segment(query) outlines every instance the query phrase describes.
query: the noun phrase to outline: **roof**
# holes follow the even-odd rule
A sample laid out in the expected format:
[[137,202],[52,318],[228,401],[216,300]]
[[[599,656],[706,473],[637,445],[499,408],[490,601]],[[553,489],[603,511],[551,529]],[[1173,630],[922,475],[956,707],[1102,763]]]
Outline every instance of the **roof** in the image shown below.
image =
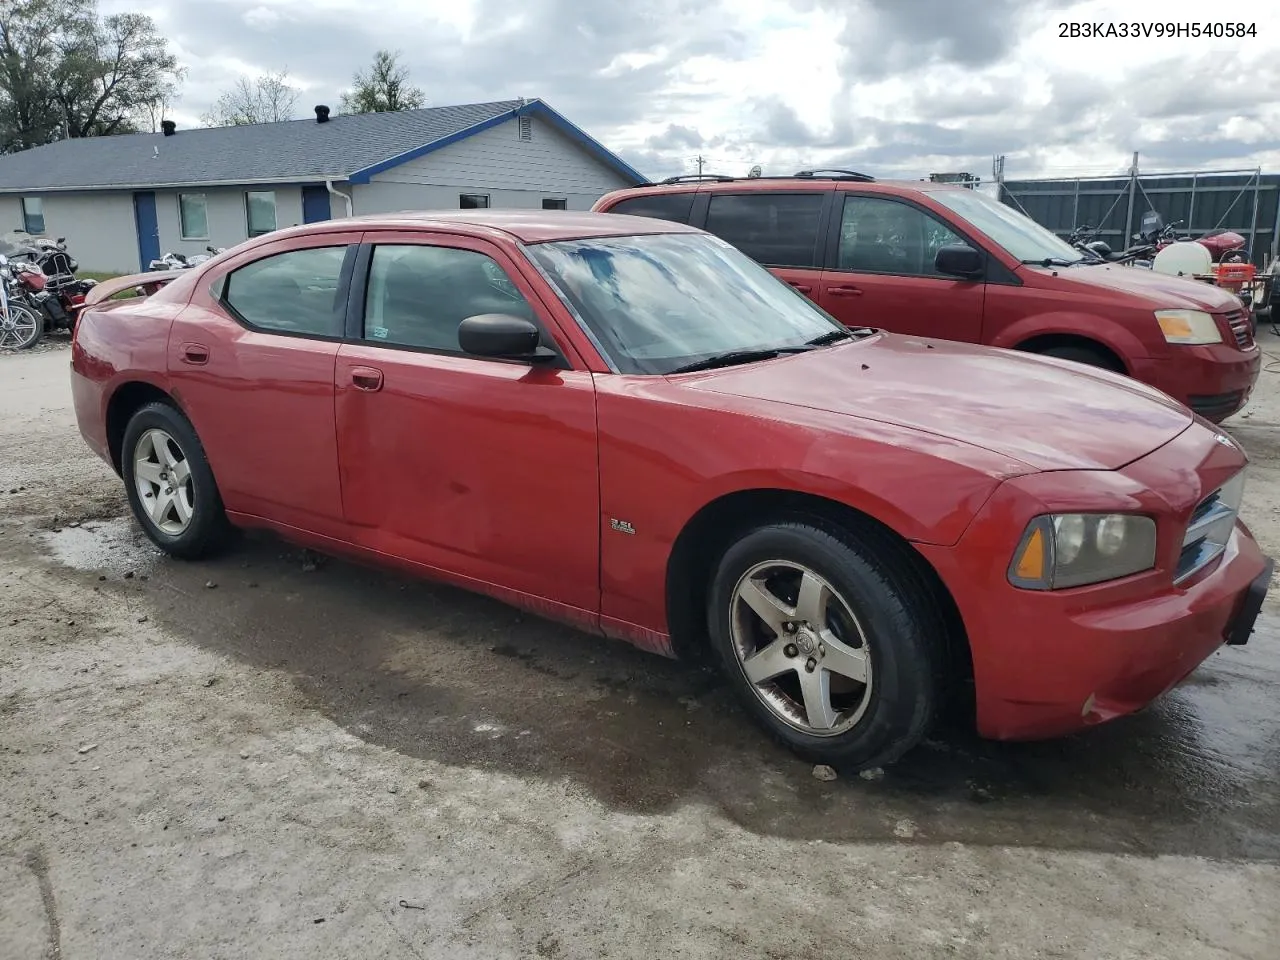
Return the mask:
[[418,230],[441,228],[468,235],[493,236],[503,234],[522,242],[531,243],[613,236],[674,233],[702,233],[698,229],[681,223],[640,216],[584,212],[527,210],[478,209],[474,210],[426,210],[364,215],[301,225],[275,231],[260,238],[261,242],[274,242],[292,237],[328,232],[347,233],[363,229]]
[[274,123],[182,130],[168,137],[158,133],[67,139],[0,158],[0,193],[313,182],[333,179],[365,184],[376,173],[432,152],[521,115],[535,116],[551,124],[604,164],[635,184],[648,183],[646,178],[541,100],[512,100],[391,112],[332,116],[326,124],[312,118]]

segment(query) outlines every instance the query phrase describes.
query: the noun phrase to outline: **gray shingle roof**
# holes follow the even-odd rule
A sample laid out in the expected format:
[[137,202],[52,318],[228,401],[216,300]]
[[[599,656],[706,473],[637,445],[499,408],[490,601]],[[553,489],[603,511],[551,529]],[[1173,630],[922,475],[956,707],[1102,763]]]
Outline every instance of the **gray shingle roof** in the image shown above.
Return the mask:
[[334,116],[323,125],[314,119],[218,128],[178,130],[174,136],[139,134],[65,140],[0,158],[0,193],[27,190],[91,189],[321,180],[326,178],[343,179],[363,169],[521,107],[515,100],[384,113]]

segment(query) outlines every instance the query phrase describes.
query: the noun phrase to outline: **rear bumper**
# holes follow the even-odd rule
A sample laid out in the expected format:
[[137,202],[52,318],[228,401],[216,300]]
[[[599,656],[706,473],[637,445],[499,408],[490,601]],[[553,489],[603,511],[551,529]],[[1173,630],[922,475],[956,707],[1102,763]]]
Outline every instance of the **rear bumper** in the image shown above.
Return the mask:
[[103,389],[101,384],[81,374],[73,366],[70,372],[70,381],[73,404],[80,433],[90,449],[114,468],[107,436],[105,411],[103,407]]
[[1135,376],[1168,394],[1213,422],[1218,422],[1239,411],[1247,403],[1261,370],[1261,351],[1255,346],[1243,352],[1234,345],[1217,344],[1204,346],[1171,347],[1169,358],[1144,361],[1141,369],[1133,371]]

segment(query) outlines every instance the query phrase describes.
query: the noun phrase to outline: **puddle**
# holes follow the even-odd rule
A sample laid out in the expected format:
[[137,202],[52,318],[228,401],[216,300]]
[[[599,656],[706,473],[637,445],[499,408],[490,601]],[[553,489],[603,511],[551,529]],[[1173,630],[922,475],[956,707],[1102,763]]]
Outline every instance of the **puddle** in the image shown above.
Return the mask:
[[114,519],[87,521],[76,527],[65,527],[55,532],[43,532],[41,536],[54,559],[70,568],[88,572],[100,571],[149,573],[163,555],[146,537],[129,517],[119,517]]

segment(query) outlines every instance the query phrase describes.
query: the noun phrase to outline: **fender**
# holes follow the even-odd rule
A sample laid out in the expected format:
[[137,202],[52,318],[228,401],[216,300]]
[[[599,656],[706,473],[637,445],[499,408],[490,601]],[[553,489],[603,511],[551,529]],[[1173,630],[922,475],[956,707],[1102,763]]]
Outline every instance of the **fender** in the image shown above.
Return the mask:
[[1093,340],[1111,350],[1124,364],[1128,372],[1133,370],[1135,361],[1150,359],[1151,350],[1123,324],[1099,315],[1070,311],[1056,311],[1027,316],[1002,329],[991,342],[991,346],[1013,349],[1032,338],[1048,334],[1064,335],[1079,339]]

